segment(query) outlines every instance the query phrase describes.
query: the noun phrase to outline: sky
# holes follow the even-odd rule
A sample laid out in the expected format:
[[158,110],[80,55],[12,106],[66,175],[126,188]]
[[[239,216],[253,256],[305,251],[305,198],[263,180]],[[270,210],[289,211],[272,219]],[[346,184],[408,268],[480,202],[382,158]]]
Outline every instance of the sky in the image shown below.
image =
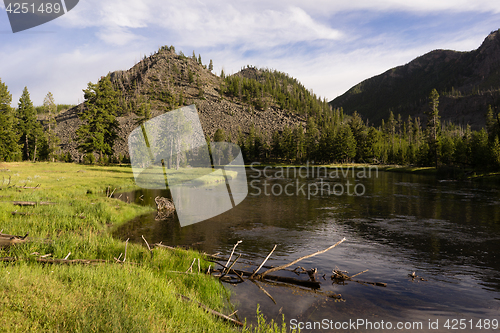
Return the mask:
[[219,75],[223,68],[226,74],[235,73],[248,65],[279,70],[296,78],[306,87],[322,98],[332,100],[363,80],[382,73],[391,68],[405,64],[417,57],[435,49],[450,49],[460,51],[468,51],[478,48],[489,33],[500,28],[500,3],[496,0],[349,0],[272,0],[233,1],[169,0],[80,0],[77,6],[59,18],[31,29],[15,33],[11,29],[4,4],[0,2],[0,80],[6,84],[13,97],[12,106],[16,107],[24,87],[27,87],[34,105],[42,105],[44,97],[50,90],[58,104],[77,104],[83,101],[83,89],[109,72],[128,69],[145,56],[152,54],[166,44],[187,55],[200,55],[205,65],[212,59],[215,73]]

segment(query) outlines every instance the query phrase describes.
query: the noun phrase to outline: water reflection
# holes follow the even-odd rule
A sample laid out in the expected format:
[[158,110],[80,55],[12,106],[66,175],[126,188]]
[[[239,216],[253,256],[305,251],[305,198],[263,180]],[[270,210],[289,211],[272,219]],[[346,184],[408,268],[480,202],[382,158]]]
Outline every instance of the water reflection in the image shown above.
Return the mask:
[[[280,319],[283,312],[287,319],[320,320],[327,318],[338,320],[365,318],[396,321],[421,320],[425,323],[434,318],[493,318],[499,314],[500,264],[497,257],[500,252],[500,187],[492,183],[438,182],[433,177],[379,172],[380,176],[350,181],[363,184],[366,189],[364,196],[317,195],[308,199],[303,195],[266,196],[263,191],[257,196],[250,188],[248,197],[236,208],[202,223],[181,228],[175,217],[156,223],[153,214],[138,218],[116,232],[118,236],[140,242],[142,234],[151,242],[161,242],[171,245],[189,245],[207,252],[228,252],[239,239],[243,240],[236,251],[258,262],[271,250],[274,244],[279,244],[269,264],[278,265],[327,247],[344,237],[348,240],[328,253],[304,261],[299,264],[307,268],[316,267],[328,277],[335,266],[352,274],[368,269],[362,280],[387,282],[387,289],[350,282],[345,285],[334,285],[327,277],[320,290],[341,293],[346,302],[339,302],[319,294],[298,291],[267,284],[262,286],[276,299],[277,305],[252,283],[239,284],[233,291],[233,299],[238,305],[240,315],[247,316],[251,322],[258,303],[268,318]],[[133,194],[133,201],[140,197],[148,204],[159,193],[140,191]],[[295,182],[297,178],[268,177],[268,183],[285,185]],[[412,279],[407,275],[414,271],[426,281]],[[298,182],[308,184],[318,180],[298,177]]]

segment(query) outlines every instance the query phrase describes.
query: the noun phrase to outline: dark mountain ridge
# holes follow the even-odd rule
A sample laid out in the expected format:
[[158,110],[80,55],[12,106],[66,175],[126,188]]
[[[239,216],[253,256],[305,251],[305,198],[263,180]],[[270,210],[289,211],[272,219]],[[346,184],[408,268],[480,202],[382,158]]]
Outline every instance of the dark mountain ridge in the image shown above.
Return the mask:
[[330,105],[335,108],[342,107],[348,115],[356,111],[375,125],[379,125],[382,119],[387,119],[391,110],[395,114],[401,114],[405,120],[408,115],[422,117],[427,108],[427,98],[432,89],[437,89],[440,95],[440,113],[443,120],[461,124],[469,123],[474,130],[484,126],[485,122],[485,115],[488,104],[497,107],[500,103],[500,29],[491,33],[486,38],[478,49],[468,52],[461,52],[449,50],[435,50],[417,58],[405,65],[393,68],[381,74],[365,80],[351,88],[347,92],[331,101]]

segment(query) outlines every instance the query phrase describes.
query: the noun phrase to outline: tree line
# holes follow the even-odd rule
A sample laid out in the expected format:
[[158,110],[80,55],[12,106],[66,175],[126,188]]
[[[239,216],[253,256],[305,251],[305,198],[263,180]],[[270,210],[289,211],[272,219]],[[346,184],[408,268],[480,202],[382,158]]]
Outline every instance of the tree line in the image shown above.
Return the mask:
[[[429,106],[425,122],[419,118],[410,116],[404,120],[392,113],[378,127],[372,126],[356,112],[351,115],[345,115],[342,109],[332,109],[329,105],[299,83],[285,74],[276,71],[264,70],[259,80],[237,76],[223,77],[220,93],[230,97],[240,99],[255,107],[256,113],[261,106],[264,111],[269,103],[276,103],[281,107],[305,116],[304,123],[272,133],[264,133],[252,124],[246,134],[240,131],[234,140],[220,129],[216,132],[216,141],[235,141],[241,147],[246,161],[271,161],[289,163],[348,163],[352,162],[407,165],[467,167],[498,170],[500,166],[500,114],[490,106],[486,115],[486,128],[473,132],[470,127],[441,122],[439,114],[439,94],[434,88],[429,95]],[[16,110],[10,107],[12,98],[6,85],[0,81],[0,160],[62,160],[71,161],[71,156],[57,153],[59,139],[54,131],[57,106],[50,91],[46,96],[41,111],[47,116],[43,126],[37,119],[37,112],[30,99],[29,92],[25,87]],[[116,117],[122,113],[119,101],[122,95],[113,85],[108,74],[95,84],[90,83],[84,91],[85,101],[79,116],[83,123],[77,130],[78,149],[85,154],[84,162],[95,163],[95,153],[101,163],[123,161],[123,156],[114,157],[114,146],[118,138],[118,123]],[[139,124],[151,118],[151,112],[149,103],[143,103],[136,111]]]
[[441,123],[439,113],[439,93],[434,89],[429,96],[429,108],[425,125],[420,118],[410,116],[404,121],[399,114],[395,117],[393,113],[377,127],[368,125],[356,111],[348,117],[341,108],[333,110],[329,113],[322,113],[318,116],[309,116],[305,125],[300,124],[272,133],[269,143],[266,139],[266,135],[252,125],[246,136],[240,131],[236,141],[242,149],[246,161],[269,161],[300,164],[307,161],[321,164],[338,163],[368,163],[431,166],[446,166],[496,170],[500,169],[500,113],[489,106],[486,116],[486,127],[478,131],[472,131],[469,125],[465,127],[451,123]]
[[[25,87],[19,100],[18,107],[14,109],[10,106],[12,101],[12,96],[8,90],[7,85],[0,80],[0,161],[12,161],[27,160],[31,161],[44,160],[54,161],[61,158],[58,149],[58,145],[60,141],[55,132],[56,121],[55,117],[58,111],[58,107],[51,92],[48,92],[41,107],[34,107],[29,94],[27,87]],[[37,118],[37,109],[45,115],[45,127]],[[62,157],[67,160],[67,155]]]

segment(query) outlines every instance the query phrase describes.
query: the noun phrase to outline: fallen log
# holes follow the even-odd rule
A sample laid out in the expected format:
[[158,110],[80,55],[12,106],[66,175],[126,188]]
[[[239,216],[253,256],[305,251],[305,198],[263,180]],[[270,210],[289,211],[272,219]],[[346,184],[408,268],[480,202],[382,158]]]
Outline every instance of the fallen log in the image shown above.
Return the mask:
[[13,205],[22,206],[29,206],[46,205],[54,205],[57,203],[53,202],[40,202],[22,201],[13,201],[9,203],[12,203]]
[[33,213],[22,212],[18,212],[17,210],[15,211],[14,212],[13,210],[12,215],[20,215],[22,216],[33,215]]
[[[299,286],[298,286],[291,284],[286,284],[272,281],[268,281],[264,280],[263,281],[259,281],[259,282],[264,284],[283,287],[292,289],[296,290],[300,292],[309,293],[313,293],[319,295],[325,296],[336,300],[337,301],[341,301],[345,302],[345,300],[343,299],[341,294],[337,294],[333,292],[329,291],[322,291],[318,289],[305,289]],[[251,281],[255,283],[258,281],[252,280]]]
[[338,284],[343,283],[346,281],[350,281],[362,284],[366,284],[375,286],[386,287],[388,283],[380,282],[372,282],[356,280],[352,278],[365,272],[369,270],[366,270],[348,277],[347,272],[345,272],[341,271],[337,269],[332,271],[333,275],[331,276],[331,280]]
[[[51,264],[92,264],[103,263],[107,263],[109,262],[103,259],[74,259],[70,260],[64,259],[49,259],[43,258],[39,257],[41,258],[36,258],[35,260],[40,263]],[[0,257],[0,262],[13,262],[22,261],[26,259],[19,259],[11,257],[2,257],[1,259]]]
[[93,264],[102,263],[106,263],[109,261],[102,259],[70,259],[72,260],[64,259],[53,259],[37,258],[36,261],[41,263],[56,264]]
[[[264,280],[274,281],[287,283],[301,286],[313,289],[319,289],[320,287],[320,282],[316,281],[301,280],[296,278],[279,276],[275,275],[271,275],[267,274],[263,279]],[[248,277],[252,276],[253,272],[245,271],[237,269],[231,269],[231,271],[233,271],[243,276],[247,276]]]
[[23,186],[15,186],[16,188],[23,189],[37,189],[39,188],[41,184],[38,184],[34,187],[27,187],[26,184]]
[[0,248],[5,248],[13,245],[18,244],[24,243],[28,241],[27,237],[28,233],[24,236],[19,236],[3,234],[0,233]]
[[186,296],[185,296],[181,294],[177,294],[182,300],[190,302],[193,302],[208,312],[213,314],[225,320],[233,323],[239,326],[244,326],[244,324],[239,321],[232,318],[219,312],[214,310],[199,302],[192,300]]

